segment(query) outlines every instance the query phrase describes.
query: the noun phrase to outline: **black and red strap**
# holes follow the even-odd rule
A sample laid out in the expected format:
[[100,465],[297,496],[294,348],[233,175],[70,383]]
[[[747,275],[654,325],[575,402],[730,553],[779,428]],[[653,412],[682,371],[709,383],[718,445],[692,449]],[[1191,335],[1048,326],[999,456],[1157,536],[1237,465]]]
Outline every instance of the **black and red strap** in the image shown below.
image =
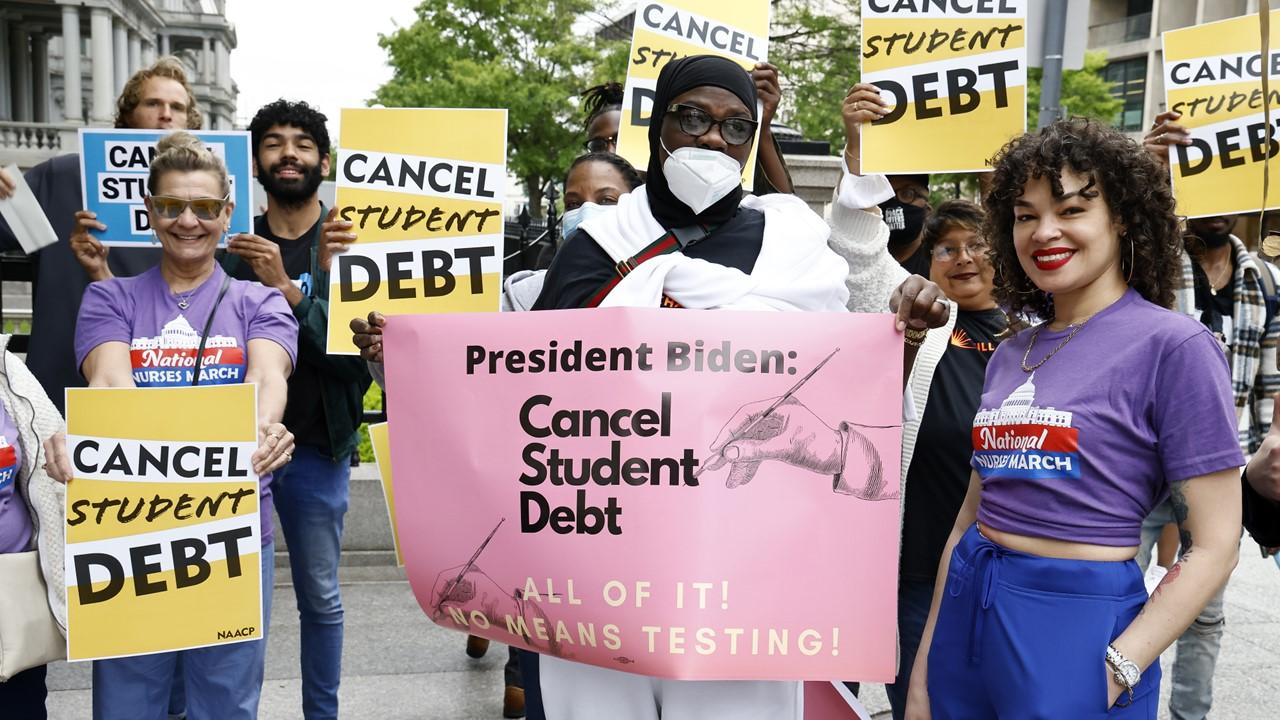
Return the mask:
[[[633,256],[616,264],[614,274],[599,290],[589,297],[582,307],[587,308],[598,307],[626,275],[648,260],[683,249],[686,246],[709,235],[717,226],[704,226],[698,225],[695,230],[696,237],[682,241],[681,236],[690,237],[689,228],[668,230],[665,234],[641,250]],[[664,294],[661,303],[662,308],[678,308],[683,307],[680,303]]]

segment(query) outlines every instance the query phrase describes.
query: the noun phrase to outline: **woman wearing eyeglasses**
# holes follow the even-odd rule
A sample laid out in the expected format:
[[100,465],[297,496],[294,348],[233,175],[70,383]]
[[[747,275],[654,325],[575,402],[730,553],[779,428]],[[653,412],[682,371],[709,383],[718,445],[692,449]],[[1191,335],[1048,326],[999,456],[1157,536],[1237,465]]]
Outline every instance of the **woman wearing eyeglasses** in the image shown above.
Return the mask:
[[[746,71],[731,61],[713,56],[690,56],[666,64],[658,79],[649,134],[650,156],[646,184],[621,197],[614,211],[583,220],[555,258],[533,310],[609,306],[790,311],[884,311],[896,284],[906,274],[885,250],[888,231],[877,215],[856,209],[875,206],[878,197],[857,198],[854,181],[842,184],[831,226],[794,195],[744,196],[740,176],[750,154],[756,127],[756,85]],[[547,716],[561,720],[607,717],[623,720],[655,720],[660,717],[750,720],[800,719],[803,708],[800,682],[697,682],[664,680],[547,657],[541,660],[541,690]],[[944,323],[948,308],[934,284],[916,276],[899,288],[898,324],[919,330]],[[867,261],[851,275],[851,264],[827,246],[829,241],[856,251]],[[617,267],[632,268],[621,277]]]
[[[151,165],[146,203],[151,224],[163,252],[160,265],[135,277],[104,280],[90,285],[81,304],[75,337],[76,363],[92,387],[151,387],[246,383],[258,384],[259,448],[252,457],[254,471],[260,476],[262,559],[273,557],[270,473],[290,461],[294,438],[280,422],[286,402],[286,382],[296,360],[297,322],[280,292],[255,283],[230,279],[214,260],[214,250],[227,229],[233,210],[225,165],[188,132],[177,132],[162,139]],[[164,719],[176,661],[182,657],[189,720],[255,719],[262,681],[266,631],[263,639],[183,651],[94,662],[93,701],[95,720],[118,718]],[[58,442],[50,451],[50,474],[65,481],[72,475],[64,444]],[[264,617],[269,619],[273,564],[261,562]],[[199,347],[205,347],[202,356],[193,362]]]
[[930,607],[940,557],[968,489],[971,450],[970,429],[979,404],[987,364],[1008,324],[993,297],[994,270],[987,256],[988,246],[981,233],[984,217],[981,207],[967,200],[950,200],[942,203],[923,221],[922,250],[930,258],[929,277],[958,307],[954,322],[928,336],[920,349],[908,383],[920,415],[903,423],[904,458],[910,458],[906,476],[898,600],[900,659],[898,680],[886,687],[895,720],[903,719],[911,670]]
[[[794,187],[780,147],[771,131],[771,123],[781,99],[781,91],[777,68],[770,63],[759,63],[751,70],[750,77],[756,89],[756,96],[763,110],[760,122],[760,150],[757,158],[755,180],[752,190],[757,195],[794,192]],[[584,129],[587,139],[582,146],[587,153],[616,152],[617,140],[622,117],[624,87],[614,81],[592,87],[581,93],[583,109],[586,115]]]

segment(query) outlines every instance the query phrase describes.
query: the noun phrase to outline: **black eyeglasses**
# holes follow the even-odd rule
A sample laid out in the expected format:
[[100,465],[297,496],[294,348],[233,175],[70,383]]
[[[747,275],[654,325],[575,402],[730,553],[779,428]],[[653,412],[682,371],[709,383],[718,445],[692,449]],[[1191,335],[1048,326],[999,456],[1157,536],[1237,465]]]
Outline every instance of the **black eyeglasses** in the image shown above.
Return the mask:
[[591,138],[584,143],[584,147],[587,151],[592,153],[603,152],[610,152],[616,147],[617,139],[616,135],[612,136]]
[[205,197],[201,198],[186,199],[169,196],[152,195],[150,199],[152,208],[157,215],[166,219],[177,219],[189,206],[197,219],[208,221],[217,219],[228,203],[230,197],[216,198]]
[[754,120],[740,117],[732,117],[717,121],[708,113],[697,107],[681,104],[672,104],[666,111],[674,114],[682,131],[690,136],[699,137],[710,131],[712,127],[719,126],[721,137],[730,145],[741,145],[751,141],[755,134],[758,123]]

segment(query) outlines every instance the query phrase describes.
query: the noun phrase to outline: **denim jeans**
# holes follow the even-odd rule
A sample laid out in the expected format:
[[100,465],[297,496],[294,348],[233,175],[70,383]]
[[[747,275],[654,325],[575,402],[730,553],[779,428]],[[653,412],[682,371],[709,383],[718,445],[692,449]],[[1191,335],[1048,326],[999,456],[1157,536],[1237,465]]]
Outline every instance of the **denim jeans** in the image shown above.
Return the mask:
[[274,574],[274,542],[262,548],[260,559],[263,605],[263,626],[261,639],[186,650],[97,661],[93,663],[92,703],[94,720],[167,720],[176,662],[181,658],[184,673],[187,719],[192,720],[256,720],[263,678]]
[[902,720],[905,713],[907,694],[912,670],[931,605],[935,582],[901,578],[898,591],[898,629],[900,653],[900,661],[897,678],[894,683],[885,685],[894,720]]
[[340,680],[344,614],[340,596],[338,573],[344,517],[348,507],[350,469],[349,456],[331,459],[314,447],[300,445],[295,448],[292,461],[277,473],[273,485],[274,502],[289,553],[291,574],[300,616],[302,695],[303,715],[308,720],[327,720],[338,717],[338,692]]
[[[1171,675],[1172,679],[1169,711],[1173,720],[1201,720],[1206,717],[1211,707],[1213,678],[1225,623],[1224,608],[1225,584],[1214,596],[1188,629],[1176,641],[1176,654]],[[1167,500],[1154,509],[1143,523],[1141,542],[1137,559],[1144,572],[1151,560],[1155,542],[1164,526],[1174,521],[1172,506]]]

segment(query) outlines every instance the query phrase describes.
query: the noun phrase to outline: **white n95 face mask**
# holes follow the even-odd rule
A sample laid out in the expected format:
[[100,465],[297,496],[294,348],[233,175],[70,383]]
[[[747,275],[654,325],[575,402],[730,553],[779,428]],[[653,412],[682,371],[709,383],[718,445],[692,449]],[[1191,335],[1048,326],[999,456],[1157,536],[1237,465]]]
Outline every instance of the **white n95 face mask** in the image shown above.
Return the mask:
[[672,194],[697,214],[702,212],[729,193],[742,182],[742,168],[736,160],[722,152],[702,148],[682,147],[673,152],[668,150],[669,156],[664,162],[663,171]]
[[561,228],[561,237],[566,240],[571,236],[584,221],[607,213],[616,210],[617,205],[601,205],[591,202],[585,202],[580,206],[567,211],[562,215]]

